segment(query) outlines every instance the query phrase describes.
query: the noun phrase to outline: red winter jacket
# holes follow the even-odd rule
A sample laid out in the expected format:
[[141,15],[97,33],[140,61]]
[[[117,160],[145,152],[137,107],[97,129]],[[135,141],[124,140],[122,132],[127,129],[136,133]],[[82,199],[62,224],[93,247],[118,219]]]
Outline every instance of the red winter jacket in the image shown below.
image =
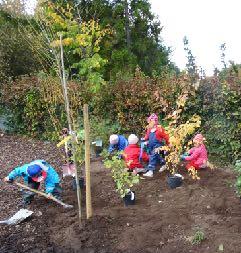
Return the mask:
[[[158,125],[156,128],[155,135],[156,133],[156,139],[161,142],[161,141],[165,140],[167,146],[168,144],[169,146],[169,135],[167,134],[162,126]],[[149,140],[149,136],[151,131],[151,129],[148,129],[146,134],[144,138],[146,141]]]
[[[136,144],[129,144],[124,150],[124,154],[123,154],[125,162],[126,162],[127,166],[130,170],[133,170],[135,168],[143,168],[143,165],[140,163],[139,158],[141,150],[141,148]],[[148,162],[149,158],[147,153],[143,151],[142,156],[142,158],[141,156],[143,162]]]

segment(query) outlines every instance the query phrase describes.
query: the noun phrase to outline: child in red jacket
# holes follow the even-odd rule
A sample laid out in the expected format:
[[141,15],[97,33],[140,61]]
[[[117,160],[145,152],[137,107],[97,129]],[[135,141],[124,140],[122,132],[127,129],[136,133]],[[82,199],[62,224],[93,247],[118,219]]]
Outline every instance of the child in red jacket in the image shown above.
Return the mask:
[[148,172],[142,175],[144,176],[151,177],[153,176],[153,172],[155,169],[156,165],[160,164],[161,165],[160,172],[162,172],[165,168],[165,162],[164,157],[161,156],[164,154],[159,154],[157,151],[158,148],[165,145],[169,145],[169,137],[162,126],[158,125],[158,116],[155,114],[151,114],[148,119],[149,126],[146,134],[144,138],[145,141],[148,141],[147,144],[150,152],[148,168]]
[[205,168],[207,165],[208,156],[207,155],[207,150],[203,142],[204,142],[204,138],[201,134],[197,134],[193,139],[194,147],[189,150],[186,155],[182,155],[181,158],[181,160],[187,161],[186,168],[188,169],[192,167],[193,167],[197,170],[202,169],[200,168]]
[[145,169],[144,169],[142,164],[141,161],[146,162],[148,162],[149,158],[147,153],[140,148],[137,143],[138,143],[139,140],[137,136],[133,134],[132,134],[128,137],[128,141],[129,145],[124,149],[124,153],[123,156],[127,166],[129,170],[134,172],[136,174],[141,172],[145,172]]

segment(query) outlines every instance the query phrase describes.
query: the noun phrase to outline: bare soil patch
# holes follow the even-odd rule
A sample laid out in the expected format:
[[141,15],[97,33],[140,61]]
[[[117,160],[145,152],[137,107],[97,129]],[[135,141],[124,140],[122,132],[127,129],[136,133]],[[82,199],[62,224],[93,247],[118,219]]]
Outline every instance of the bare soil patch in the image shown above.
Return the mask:
[[[231,186],[234,182],[234,176],[232,172],[221,169],[200,171],[201,180],[193,182],[183,170],[185,180],[182,187],[172,190],[168,188],[166,181],[166,172],[161,174],[157,172],[152,179],[145,179],[135,188],[137,200],[136,205],[125,208],[123,202],[116,193],[111,176],[100,161],[91,162],[92,168],[92,194],[94,217],[88,221],[84,220],[79,227],[77,220],[77,206],[76,193],[72,190],[70,177],[61,182],[64,189],[63,201],[76,207],[72,210],[67,210],[41,197],[36,197],[34,202],[28,208],[34,212],[33,218],[16,226],[0,226],[0,253],[7,253],[98,253],[116,253],[120,252],[131,253],[186,253],[190,252],[201,253],[209,253],[221,252],[217,249],[221,243],[224,247],[224,252],[241,253],[241,206],[240,202]],[[45,159],[60,172],[63,154],[54,144],[11,135],[0,136],[0,178],[2,179],[12,168],[35,159]],[[6,219],[20,209],[21,193],[15,186],[0,182],[0,220]],[[199,245],[192,245],[189,237],[194,235],[197,230],[203,231],[206,239]],[[83,208],[85,204],[85,194],[83,190]]]

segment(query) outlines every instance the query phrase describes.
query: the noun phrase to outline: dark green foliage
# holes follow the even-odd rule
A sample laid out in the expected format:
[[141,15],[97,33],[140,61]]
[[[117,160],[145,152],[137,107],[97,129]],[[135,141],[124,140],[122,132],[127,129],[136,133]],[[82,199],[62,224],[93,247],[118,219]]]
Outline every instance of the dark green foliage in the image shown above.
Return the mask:
[[237,174],[237,180],[235,184],[237,190],[237,194],[241,197],[241,160],[237,160],[235,164],[235,170]]
[[27,42],[28,38],[24,37],[24,36],[19,29],[19,25],[23,25],[26,24],[26,20],[23,18],[17,18],[19,17],[14,18],[9,14],[2,10],[0,10],[0,71],[0,83],[11,78],[16,78],[17,76],[29,74],[34,72],[39,69],[40,69],[36,55],[33,51],[28,41]]
[[188,73],[191,78],[191,82],[194,83],[198,78],[199,77],[197,71],[198,73],[198,70],[196,64],[195,58],[192,53],[191,49],[189,47],[189,42],[186,36],[185,36],[183,40],[184,45],[184,49],[186,52],[187,63],[186,66]]
[[[131,72],[133,74],[137,64],[145,74],[149,75],[156,74],[160,74],[168,68],[176,69],[174,65],[170,62],[169,57],[170,50],[163,45],[160,35],[162,28],[159,21],[151,11],[151,6],[149,0],[133,0],[129,1],[125,0],[117,0],[113,1],[101,0],[83,0],[75,1],[68,1],[68,4],[74,6],[74,12],[76,17],[81,20],[86,21],[93,19],[97,20],[103,28],[108,26],[113,30],[113,34],[103,42],[100,53],[103,58],[108,60],[108,63],[105,69],[105,79],[112,79],[116,80],[118,73],[129,75]],[[62,0],[54,1],[51,2],[57,3],[62,6],[66,6],[67,2]]]
[[[75,20],[88,21],[92,19],[98,20],[102,30],[108,25],[112,32],[101,40],[99,51],[91,56],[99,62],[95,57],[99,57],[108,60],[107,64],[101,64],[101,68],[95,69],[94,62],[80,62],[80,56],[71,54],[71,44],[64,46],[65,66],[70,72],[69,79],[73,80],[68,82],[70,100],[77,125],[81,125],[82,111],[82,105],[87,102],[90,108],[92,123],[92,139],[101,138],[107,145],[109,133],[132,133],[142,134],[146,123],[146,117],[151,113],[155,112],[162,119],[174,109],[177,96],[186,90],[189,95],[187,105],[180,121],[185,121],[192,115],[196,113],[202,117],[202,125],[201,130],[206,138],[209,154],[214,155],[223,161],[234,161],[240,158],[241,148],[240,140],[241,132],[241,70],[240,65],[231,64],[229,68],[225,65],[225,44],[222,45],[222,61],[225,68],[221,71],[217,71],[212,78],[199,78],[198,69],[186,38],[184,42],[188,61],[187,66],[188,76],[182,74],[176,75],[177,69],[169,60],[169,49],[163,46],[160,36],[162,28],[159,22],[150,10],[150,2],[146,0],[115,0],[111,1],[103,0],[57,0],[52,2],[64,7],[73,6]],[[2,103],[11,111],[9,118],[12,129],[23,134],[51,139],[57,139],[59,130],[66,125],[66,117],[61,90],[58,78],[53,79],[57,72],[47,43],[44,51],[34,49],[29,45],[42,45],[34,43],[34,36],[22,33],[22,27],[28,27],[30,19],[23,16],[13,17],[1,9],[0,14],[0,76],[1,82],[7,83],[1,90]],[[84,77],[88,76],[93,70],[104,79],[101,86],[93,92],[85,78],[79,78],[80,73]],[[46,78],[45,86],[36,78],[26,77],[40,70],[44,70]],[[39,64],[38,58],[44,55],[48,64],[43,61]],[[36,23],[32,20],[31,27],[38,29]],[[11,99],[7,96],[5,91],[8,86]],[[51,29],[56,33],[54,38],[58,38],[57,30]],[[95,85],[99,78],[92,78]],[[43,91],[46,87],[50,87],[49,92]],[[136,65],[140,67],[135,74]],[[37,33],[41,37],[40,29]],[[55,46],[57,54],[59,48]]]
[[186,114],[188,115],[196,113],[202,117],[202,131],[207,139],[207,143],[210,154],[217,156],[223,160],[221,161],[234,161],[240,157],[241,151],[241,145],[240,141],[241,131],[241,90],[240,71],[240,66],[236,75],[231,66],[230,70],[222,70],[217,77],[207,78],[202,80],[198,89],[195,94],[188,103],[188,107],[186,109]]

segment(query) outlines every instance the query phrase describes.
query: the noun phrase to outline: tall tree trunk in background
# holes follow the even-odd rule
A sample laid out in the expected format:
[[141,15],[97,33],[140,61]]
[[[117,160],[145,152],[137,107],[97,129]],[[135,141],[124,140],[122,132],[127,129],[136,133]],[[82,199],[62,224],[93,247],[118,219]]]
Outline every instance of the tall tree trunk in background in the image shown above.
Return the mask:
[[129,11],[128,0],[124,0],[125,17],[125,23],[126,37],[127,47],[130,52],[131,46],[131,41],[130,32],[130,28]]

